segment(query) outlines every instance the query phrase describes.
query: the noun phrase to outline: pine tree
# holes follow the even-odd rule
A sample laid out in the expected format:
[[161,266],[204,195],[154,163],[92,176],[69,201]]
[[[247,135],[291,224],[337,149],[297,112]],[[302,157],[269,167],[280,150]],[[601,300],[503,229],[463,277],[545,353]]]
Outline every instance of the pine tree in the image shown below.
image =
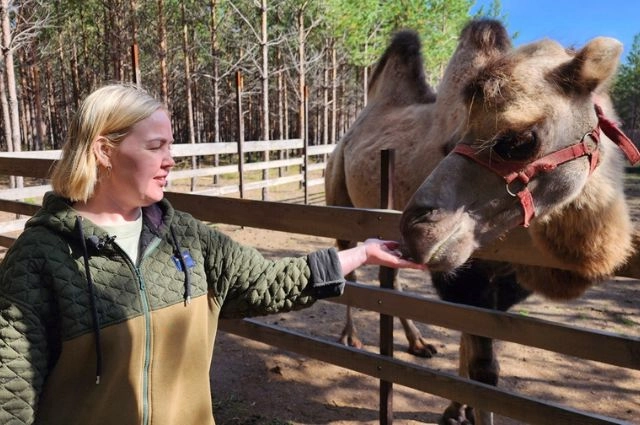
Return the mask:
[[615,83],[613,89],[613,97],[614,103],[623,127],[630,134],[636,134],[640,135],[640,33],[635,35],[626,63],[621,66]]

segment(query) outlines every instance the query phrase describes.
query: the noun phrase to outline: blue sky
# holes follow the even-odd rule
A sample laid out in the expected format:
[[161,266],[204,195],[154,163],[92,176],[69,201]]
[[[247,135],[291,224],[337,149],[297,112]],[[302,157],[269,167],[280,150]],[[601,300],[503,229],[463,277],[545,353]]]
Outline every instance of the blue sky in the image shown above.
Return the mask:
[[[507,18],[507,30],[511,36],[516,32],[520,34],[514,41],[515,46],[546,37],[553,39],[567,47],[581,47],[592,38],[599,36],[609,36],[617,39],[624,44],[623,63],[630,49],[635,35],[640,33],[640,1],[634,0],[501,0],[501,7]],[[476,0],[476,4],[471,12],[475,12],[480,5],[490,5],[492,0]]]

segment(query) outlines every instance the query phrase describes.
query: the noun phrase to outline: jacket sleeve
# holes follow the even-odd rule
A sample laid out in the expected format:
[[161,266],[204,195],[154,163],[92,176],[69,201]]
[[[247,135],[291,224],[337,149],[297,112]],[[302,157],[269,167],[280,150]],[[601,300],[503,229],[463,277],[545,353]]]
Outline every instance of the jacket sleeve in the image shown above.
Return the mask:
[[274,260],[265,259],[256,249],[239,244],[220,232],[212,232],[210,244],[209,268],[210,272],[210,287],[222,307],[221,318],[235,318],[269,314],[305,308],[313,304],[317,299],[341,295],[344,287],[345,280],[341,273],[341,267],[337,252],[333,248],[317,251],[303,257],[285,257]]
[[0,267],[0,424],[30,424],[34,422],[38,400],[47,373],[48,355],[49,350],[43,317],[47,314],[47,309],[44,305],[46,297],[38,275],[28,271],[37,262],[32,258],[27,258],[17,263],[12,263],[12,257],[18,253],[14,250],[9,252]]

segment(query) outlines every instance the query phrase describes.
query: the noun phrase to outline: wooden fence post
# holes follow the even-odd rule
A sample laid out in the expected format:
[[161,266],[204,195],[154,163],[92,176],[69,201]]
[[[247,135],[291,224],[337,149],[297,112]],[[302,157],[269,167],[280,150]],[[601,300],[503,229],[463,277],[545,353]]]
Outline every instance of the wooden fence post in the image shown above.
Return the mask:
[[[381,150],[380,165],[381,163],[380,187],[380,209],[393,209],[393,185],[394,163],[394,149],[385,149]],[[393,383],[385,380],[380,380],[380,404],[379,419],[381,425],[391,425],[393,421]],[[386,356],[393,357],[393,325],[394,317],[386,314],[380,314],[380,354]],[[394,287],[395,271],[391,268],[381,266],[379,269],[379,279],[381,287],[391,289]]]

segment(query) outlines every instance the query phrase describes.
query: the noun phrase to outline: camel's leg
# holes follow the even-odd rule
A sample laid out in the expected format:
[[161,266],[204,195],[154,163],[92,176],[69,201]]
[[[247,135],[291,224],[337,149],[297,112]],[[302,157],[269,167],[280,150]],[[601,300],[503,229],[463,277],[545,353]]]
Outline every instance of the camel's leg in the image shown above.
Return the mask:
[[341,344],[357,348],[362,348],[363,345],[357,334],[352,315],[352,310],[351,306],[347,305],[346,308],[346,319],[345,326],[341,334],[339,341]]
[[[451,401],[439,421],[439,425],[470,425],[474,423],[473,412],[473,408],[465,404],[455,401]],[[459,365],[458,372],[460,376],[468,378],[468,366],[467,368],[468,350],[469,346],[464,342],[465,340],[461,334],[459,349]]]
[[[512,269],[501,263],[476,261],[470,261],[453,275],[446,275],[432,272],[432,281],[442,300],[480,307],[504,311],[527,297],[529,293],[518,285]],[[494,352],[493,339],[462,333],[460,343],[459,375],[490,385],[497,385],[499,377],[499,364]],[[443,414],[439,423],[449,425],[492,425],[492,412],[476,410],[469,406],[453,400]]]
[[[461,348],[465,346],[465,358],[460,361],[462,367],[466,366],[469,378],[490,385],[497,386],[499,377],[499,362],[495,355],[493,340],[490,338],[463,333],[461,335]],[[473,423],[476,425],[493,425],[493,412],[467,407],[467,414],[474,419]]]
[[466,405],[453,401],[452,401],[445,411],[441,417],[438,422],[439,425],[473,425],[473,409]]
[[[414,355],[427,358],[431,358],[438,350],[423,337],[413,321],[406,319],[400,318],[402,325],[409,344],[408,352]],[[363,345],[357,334],[356,327],[353,318],[353,311],[351,306],[347,306],[346,313],[346,322],[338,342],[346,345],[358,348],[362,348]],[[338,240],[337,243],[338,249],[342,250],[354,247],[356,244],[350,241]],[[403,291],[402,286],[397,279],[398,269],[393,269],[393,288],[398,291]],[[356,281],[356,274],[354,270],[345,277],[350,281]],[[382,275],[378,277],[382,280]]]
[[[495,353],[493,339],[467,334],[461,334],[461,346],[466,346],[465,362],[468,370],[468,378],[491,385],[497,386],[500,373],[499,361]],[[506,311],[516,304],[524,300],[530,295],[530,291],[524,289],[517,282],[515,272],[494,276],[490,279],[492,302],[479,306],[502,311]],[[493,412],[476,409],[471,409],[475,425],[493,425]]]
[[[437,353],[436,347],[428,342],[427,340],[422,337],[421,333],[412,320],[401,318],[399,319],[403,327],[408,343],[408,352],[419,357],[430,358]],[[404,291],[402,285],[397,278],[398,276],[398,270],[393,268],[393,289],[400,292]],[[382,282],[382,276],[380,275],[380,279]]]
[[[352,310],[351,306],[347,305],[346,310],[346,321],[339,340],[341,344],[358,348],[362,348],[363,345],[357,334],[356,328],[353,319]],[[339,250],[345,250],[356,246],[356,243],[349,241],[341,240],[337,240],[337,246]],[[349,281],[356,281],[356,273],[353,271],[344,277]]]
[[[464,377],[495,386],[498,382],[499,372],[499,364],[495,355],[493,347],[493,339],[462,333],[460,340],[459,355],[460,353],[459,370],[459,375]],[[438,423],[442,425],[493,425],[493,413],[486,411],[472,408],[471,406],[452,400]]]
[[400,320],[409,344],[408,351],[409,353],[420,357],[429,358],[433,357],[433,355],[437,354],[437,350],[435,346],[427,341],[421,334],[411,319],[400,318]]

